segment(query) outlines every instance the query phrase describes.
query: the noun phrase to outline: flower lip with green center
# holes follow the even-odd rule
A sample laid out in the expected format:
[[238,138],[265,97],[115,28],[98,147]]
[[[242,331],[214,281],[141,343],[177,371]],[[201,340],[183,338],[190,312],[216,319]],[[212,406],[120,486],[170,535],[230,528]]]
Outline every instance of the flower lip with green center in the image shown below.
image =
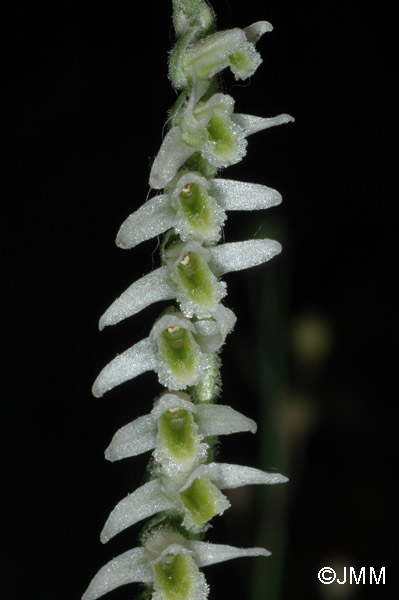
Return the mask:
[[[178,470],[181,464],[168,453],[169,449],[164,446],[162,438],[158,437],[158,423],[167,410],[184,410],[192,414],[198,427],[198,433],[201,443],[209,436],[227,435],[240,432],[256,432],[256,424],[253,420],[246,417],[229,406],[216,404],[193,404],[188,395],[183,392],[175,393],[166,393],[159,398],[150,414],[139,417],[117,431],[105,452],[106,458],[111,461],[115,461],[134,456],[155,449],[154,460],[163,464],[163,468],[167,473]],[[193,462],[203,463],[207,444],[198,446],[198,454],[194,457]],[[182,468],[187,468],[186,462]],[[172,463],[169,470],[169,462]]]
[[195,153],[199,152],[201,156],[212,168],[217,169],[235,164],[245,156],[247,143],[246,139],[249,135],[270,127],[294,121],[290,115],[283,114],[272,118],[264,118],[234,113],[234,100],[231,96],[217,92],[206,101],[192,102],[192,96],[175,124],[166,135],[151,168],[149,183],[153,189],[166,188],[177,175],[179,170]]
[[[201,497],[204,493],[213,495],[206,506],[214,507],[216,511],[211,515],[220,514],[228,507],[222,493],[218,498],[212,491],[214,485],[219,490],[235,488],[251,484],[262,484],[273,485],[287,482],[287,478],[277,473],[269,473],[253,468],[240,465],[221,463],[200,464],[190,473],[179,472],[172,475],[163,475],[146,483],[124,498],[112,510],[101,533],[101,541],[105,543],[122,531],[143,519],[166,510],[172,510],[177,511],[185,515],[184,523],[187,528],[197,531],[199,525],[193,518],[192,512],[182,501],[181,494],[189,490],[196,480],[200,478],[208,480],[213,484],[212,488],[207,491],[202,487],[198,490]],[[200,505],[202,501],[191,496],[188,500],[195,509],[195,504]],[[193,491],[195,497],[198,491]],[[204,518],[203,514],[198,518]]]
[[[114,558],[101,568],[94,577],[81,600],[94,600],[121,586],[134,582],[154,583],[154,565],[169,555],[181,555],[193,558],[197,567],[199,568],[242,557],[270,556],[270,552],[262,548],[239,548],[231,546],[186,539],[180,534],[166,527],[160,527],[151,531],[144,540],[144,547],[134,548]],[[193,597],[184,600],[206,600],[208,593],[208,587],[205,582],[204,576],[198,571],[196,589],[198,593]],[[161,593],[157,600],[165,600],[165,596]]]
[[[281,203],[281,195],[275,190],[262,185],[225,179],[213,179],[210,183],[196,171],[182,171],[168,185],[167,193],[158,195],[149,200],[125,220],[118,233],[116,242],[118,246],[124,249],[129,249],[155,236],[163,233],[167,230],[173,228],[183,241],[189,241],[193,239],[213,243],[219,241],[221,234],[221,229],[226,219],[226,211],[235,210],[264,210]],[[192,191],[190,197],[193,202],[189,205],[179,198],[183,189],[190,186]],[[251,127],[257,124],[252,121]]]
[[175,284],[177,289],[176,298],[183,313],[188,317],[195,315],[199,318],[203,318],[211,316],[216,312],[218,305],[227,292],[226,284],[222,281],[218,281],[208,264],[211,258],[211,253],[195,240],[182,246],[179,254],[173,265],[170,268],[170,275],[171,279]]
[[[265,32],[271,30],[271,26],[267,28],[264,24],[256,23],[244,30],[238,28],[216,32],[201,38],[198,42],[187,46],[183,43],[177,44],[170,55],[169,68],[169,76],[174,86],[178,89],[186,89],[197,81],[209,82],[212,78],[226,68],[229,67],[237,80],[242,80],[252,76],[262,61],[260,54],[256,51],[254,44]],[[232,58],[237,52],[242,55],[241,64],[237,65],[237,61]]]
[[[205,374],[209,366],[210,354],[218,351],[228,334],[232,329],[236,320],[234,313],[219,303],[213,318],[193,322],[184,317],[183,313],[167,314],[160,318],[154,325],[149,336],[117,356],[102,370],[93,385],[92,392],[95,397],[100,397],[106,392],[118,385],[150,370],[154,370],[158,375],[160,383],[171,390],[182,390],[189,386],[196,385]],[[175,327],[184,330],[179,341],[180,348],[173,348],[173,340],[166,339],[171,333],[163,334],[167,329]]]

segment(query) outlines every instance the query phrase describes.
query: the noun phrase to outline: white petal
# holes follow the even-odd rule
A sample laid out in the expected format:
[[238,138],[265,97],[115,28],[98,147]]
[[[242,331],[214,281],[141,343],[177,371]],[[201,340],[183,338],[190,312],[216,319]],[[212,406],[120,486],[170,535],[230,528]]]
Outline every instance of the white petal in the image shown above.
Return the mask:
[[163,233],[167,230],[173,227],[176,219],[175,214],[170,205],[169,195],[163,194],[155,197],[149,200],[127,218],[121,226],[116,237],[116,245],[123,249],[129,249],[144,241],[148,240]]
[[197,407],[190,401],[190,397],[186,394],[182,397],[171,393],[167,393],[161,397],[155,405],[151,413],[151,414],[154,419],[158,419],[168,410],[176,408],[189,411],[196,415],[197,411]]
[[176,289],[170,281],[167,267],[162,267],[153,271],[135,282],[126,290],[121,295],[107,310],[101,318],[99,324],[100,331],[106,326],[115,324],[126,318],[136,314],[146,307],[154,303],[159,301],[172,299],[176,297]]
[[170,554],[175,555],[182,554],[180,555],[193,556],[193,551],[182,545],[177,543],[168,545],[163,551],[159,553],[156,559],[149,564],[156,564],[160,562]]
[[82,600],[95,600],[118,587],[133,582],[151,582],[153,578],[151,570],[147,562],[147,553],[144,547],[132,549],[120,555],[113,559],[100,569],[91,582],[88,588],[82,597]]
[[237,318],[233,311],[229,309],[221,304],[219,304],[214,316],[217,322],[220,329],[221,339],[221,344],[223,344],[227,336],[232,330],[236,322]]
[[251,467],[222,463],[210,463],[208,466],[208,476],[219,489],[230,489],[246,485],[257,484],[273,484],[284,483],[288,481],[286,477],[277,473],[268,473]]
[[151,330],[149,338],[154,346],[155,348],[157,345],[157,338],[161,335],[163,331],[171,327],[176,327],[189,330],[191,332],[195,333],[195,329],[193,323],[189,320],[181,313],[176,313],[174,314],[168,314],[164,315],[155,322]]
[[255,421],[246,417],[229,406],[212,404],[202,404],[197,406],[197,413],[196,420],[198,424],[200,434],[205,437],[223,435],[239,432],[249,431],[255,434],[257,427]]
[[155,420],[152,415],[146,415],[136,419],[118,430],[115,434],[109,446],[105,451],[105,458],[113,462],[125,458],[135,456],[153,449],[156,444],[156,439],[157,429]]
[[247,27],[243,29],[244,32],[248,41],[256,43],[264,33],[273,31],[273,26],[269,22],[265,21],[260,21],[254,23]]
[[156,367],[157,361],[152,349],[149,338],[142,340],[121,354],[115,357],[100,373],[93,385],[92,392],[95,397],[100,397],[106,392],[112,389],[116,386]]
[[153,163],[150,175],[149,184],[154,189],[159,189],[164,188],[167,184],[176,174],[178,170],[189,157],[195,152],[194,148],[186,144],[182,139],[180,127],[173,127],[167,134],[164,139],[160,149]]
[[199,345],[202,352],[206,354],[216,352],[224,342],[226,337],[233,327],[236,321],[236,315],[230,310],[219,303],[214,315],[214,319],[203,319],[196,322],[194,324],[196,331],[195,338]]
[[262,185],[224,179],[213,179],[211,183],[211,193],[215,195],[220,205],[226,210],[260,210],[269,208],[280,204],[282,200],[281,195],[275,190]]
[[115,507],[109,516],[100,535],[101,542],[105,543],[120,532],[136,523],[157,513],[167,509],[173,507],[171,501],[166,498],[162,491],[159,479],[155,479],[140,487],[136,491],[122,499]]
[[212,259],[209,264],[216,276],[220,276],[229,272],[238,271],[255,266],[266,262],[281,252],[281,245],[277,241],[266,239],[261,240],[250,240],[219,245],[209,249],[212,255]]
[[271,553],[267,550],[258,547],[252,548],[238,548],[226,545],[221,545],[198,541],[188,541],[187,545],[195,554],[194,559],[198,566],[202,567],[232,559],[241,557],[270,556]]
[[287,114],[283,114],[270,118],[266,118],[250,115],[235,113],[230,118],[243,129],[246,137],[262,130],[275,126],[295,121],[293,117]]

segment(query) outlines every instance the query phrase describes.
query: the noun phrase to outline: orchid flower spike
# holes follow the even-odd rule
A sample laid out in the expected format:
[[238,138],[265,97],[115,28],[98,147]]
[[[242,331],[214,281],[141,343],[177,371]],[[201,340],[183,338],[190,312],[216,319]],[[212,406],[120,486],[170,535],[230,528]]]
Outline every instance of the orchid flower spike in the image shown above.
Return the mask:
[[251,77],[263,61],[255,45],[263,34],[272,30],[270,23],[262,20],[245,28],[217,31],[214,13],[206,0],[172,0],[174,24],[177,40],[169,59],[169,79],[180,94],[169,115],[167,132],[151,168],[149,184],[157,193],[129,216],[120,227],[115,241],[120,248],[128,249],[162,234],[160,265],[134,282],[113,302],[100,319],[100,330],[137,314],[155,302],[170,302],[149,330],[148,336],[118,355],[105,366],[94,382],[92,392],[96,398],[145,372],[154,371],[163,390],[145,415],[135,418],[116,432],[105,452],[105,458],[113,462],[151,452],[146,482],[117,503],[107,519],[100,536],[103,543],[142,520],[149,518],[140,537],[141,545],[121,554],[102,567],[89,585],[81,600],[94,600],[119,587],[134,582],[144,584],[145,600],[206,600],[210,589],[200,568],[242,556],[268,556],[270,552],[261,548],[242,549],[203,541],[211,520],[229,508],[230,502],[222,491],[252,484],[279,484],[287,481],[286,476],[248,466],[215,462],[216,437],[243,432],[255,433],[257,427],[254,421],[226,404],[215,404],[221,390],[221,351],[237,320],[234,312],[226,306],[227,284],[222,278],[227,274],[262,265],[280,253],[282,247],[276,240],[262,239],[220,243],[228,212],[262,210],[279,205],[282,197],[275,189],[259,184],[216,178],[219,171],[242,160],[245,155],[249,136],[266,128],[294,121],[288,113],[266,118],[235,112],[234,98],[220,91],[219,76],[227,68],[238,81]]

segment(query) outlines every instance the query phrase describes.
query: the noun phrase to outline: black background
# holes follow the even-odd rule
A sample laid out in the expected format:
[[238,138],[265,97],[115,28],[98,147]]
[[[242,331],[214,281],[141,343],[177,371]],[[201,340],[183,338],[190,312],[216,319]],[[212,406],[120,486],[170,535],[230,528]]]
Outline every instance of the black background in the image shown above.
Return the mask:
[[[212,597],[279,598],[382,598],[394,579],[396,540],[396,348],[395,317],[392,300],[396,270],[393,172],[396,142],[390,134],[395,121],[393,96],[396,83],[391,17],[381,3],[372,10],[360,2],[245,2],[219,0],[214,3],[220,29],[266,19],[275,27],[257,45],[265,61],[250,82],[237,84],[229,73],[224,76],[224,90],[236,98],[236,111],[270,117],[283,111],[295,115],[295,123],[252,136],[245,161],[225,171],[223,176],[273,186],[283,194],[283,204],[266,214],[239,214],[230,216],[225,228],[226,242],[258,236],[268,228],[284,245],[284,253],[269,265],[228,277],[228,305],[235,310],[239,321],[223,352],[224,391],[221,400],[259,421],[258,435],[242,434],[221,440],[220,460],[282,470],[291,478],[286,490],[268,490],[267,501],[258,489],[232,499],[233,506],[224,517],[216,519],[208,537],[215,542],[243,546],[259,544],[259,522],[273,530],[274,514],[263,516],[270,504],[284,532],[284,551],[275,553],[279,534],[264,532],[264,543],[274,554],[270,559],[245,559],[206,569]],[[112,557],[135,545],[139,524],[103,547],[97,537],[113,505],[142,482],[148,456],[112,465],[103,460],[103,450],[118,427],[149,411],[159,388],[153,373],[147,373],[96,401],[89,391],[95,376],[114,355],[146,336],[161,307],[155,306],[100,335],[96,320],[122,290],[159,263],[156,239],[128,252],[115,248],[113,240],[120,223],[147,198],[150,165],[159,148],[167,111],[176,97],[167,79],[167,54],[173,40],[169,1],[100,3],[81,2],[17,3],[2,23],[6,34],[5,68],[6,125],[11,125],[12,137],[6,148],[13,182],[4,204],[13,214],[4,214],[5,296],[11,301],[3,319],[11,331],[5,362],[3,449],[5,495],[9,508],[3,515],[3,531],[13,598],[78,599],[99,567]],[[383,586],[324,586],[317,581],[317,570],[326,565],[354,567],[387,567],[387,585]],[[307,360],[295,352],[295,324],[316,317],[330,341],[322,358]],[[263,422],[262,369],[259,348],[279,373],[277,405],[284,406],[273,423]],[[282,451],[275,456],[262,453],[265,431],[279,440]],[[254,560],[264,574],[265,588],[254,587]],[[128,585],[108,597],[132,598],[137,588]],[[281,574],[278,590],[268,591],[267,581],[278,570]],[[268,317],[264,288],[270,286],[273,307]]]

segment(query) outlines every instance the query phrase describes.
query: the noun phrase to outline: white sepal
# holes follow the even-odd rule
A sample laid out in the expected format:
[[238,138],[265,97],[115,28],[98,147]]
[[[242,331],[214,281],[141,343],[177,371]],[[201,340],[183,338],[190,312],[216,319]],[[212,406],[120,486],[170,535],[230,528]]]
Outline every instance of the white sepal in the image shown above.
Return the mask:
[[210,263],[212,270],[216,276],[221,276],[229,272],[238,271],[256,266],[268,261],[281,252],[281,246],[279,242],[268,239],[260,240],[249,240],[241,242],[235,242],[227,244],[222,244],[209,249],[212,256]]
[[232,116],[232,120],[241,127],[246,137],[253,134],[272,127],[296,121],[291,115],[286,114],[282,114],[275,117],[267,118],[244,114],[234,113]]
[[114,325],[127,318],[139,312],[153,303],[160,301],[172,299],[176,297],[176,288],[170,280],[168,268],[162,267],[151,272],[135,282],[121,294],[106,311],[101,318],[99,324],[99,329],[102,330],[105,326]]
[[259,184],[248,183],[224,179],[213,179],[211,182],[211,192],[217,200],[221,207],[227,210],[258,210],[267,209],[280,204],[282,200],[280,193],[273,189]]
[[200,541],[188,540],[186,546],[194,552],[194,558],[199,568],[241,557],[269,556],[272,554],[267,550],[259,547],[249,548],[239,548],[227,545],[214,544]]
[[255,421],[246,417],[229,406],[213,404],[198,404],[196,419],[199,427],[199,431],[203,437],[212,436],[226,435],[234,433],[250,431],[251,433],[255,433],[257,429]]
[[110,444],[105,451],[105,458],[111,462],[138,455],[153,449],[156,444],[156,436],[157,432],[156,421],[151,413],[138,418],[119,429],[115,434]]
[[152,189],[161,189],[175,176],[178,170],[191,155],[195,152],[195,148],[189,145],[184,141],[180,127],[173,127],[166,135],[163,141],[160,149],[153,163],[150,174],[149,183]]
[[120,586],[134,582],[141,582],[150,583],[153,579],[152,571],[148,562],[146,549],[143,547],[138,548],[134,548],[120,555],[113,559],[101,568],[92,580],[82,598],[82,600],[94,600],[115,589]]
[[248,41],[256,43],[266,32],[270,32],[274,29],[270,22],[264,21],[260,21],[254,23],[247,27],[243,29],[244,32]]
[[288,482],[288,478],[278,473],[268,473],[255,468],[238,465],[222,463],[211,463],[207,465],[202,465],[196,470],[205,469],[210,480],[220,489],[231,489],[245,485],[262,484],[271,485]]
[[174,225],[175,217],[174,211],[171,209],[168,194],[162,194],[152,198],[146,202],[126,219],[121,226],[116,237],[116,245],[123,249],[127,249],[132,248],[140,243],[163,233]]
[[157,364],[157,360],[150,342],[149,338],[145,338],[115,358],[105,366],[95,381],[92,388],[92,392],[95,397],[100,397],[106,392],[111,390],[116,386],[137,376],[147,371],[156,369]]
[[179,493],[190,487],[195,480],[201,477],[208,477],[220,490],[225,489],[232,489],[246,485],[261,484],[265,484],[270,485],[287,482],[288,478],[280,474],[274,473],[268,473],[255,468],[238,465],[223,463],[211,463],[198,466],[187,479],[184,485],[179,491]]
[[106,543],[113,537],[125,529],[144,519],[149,517],[161,511],[173,508],[174,504],[164,494],[159,479],[154,479],[140,487],[120,501],[111,512],[105,524],[100,536],[102,543]]

